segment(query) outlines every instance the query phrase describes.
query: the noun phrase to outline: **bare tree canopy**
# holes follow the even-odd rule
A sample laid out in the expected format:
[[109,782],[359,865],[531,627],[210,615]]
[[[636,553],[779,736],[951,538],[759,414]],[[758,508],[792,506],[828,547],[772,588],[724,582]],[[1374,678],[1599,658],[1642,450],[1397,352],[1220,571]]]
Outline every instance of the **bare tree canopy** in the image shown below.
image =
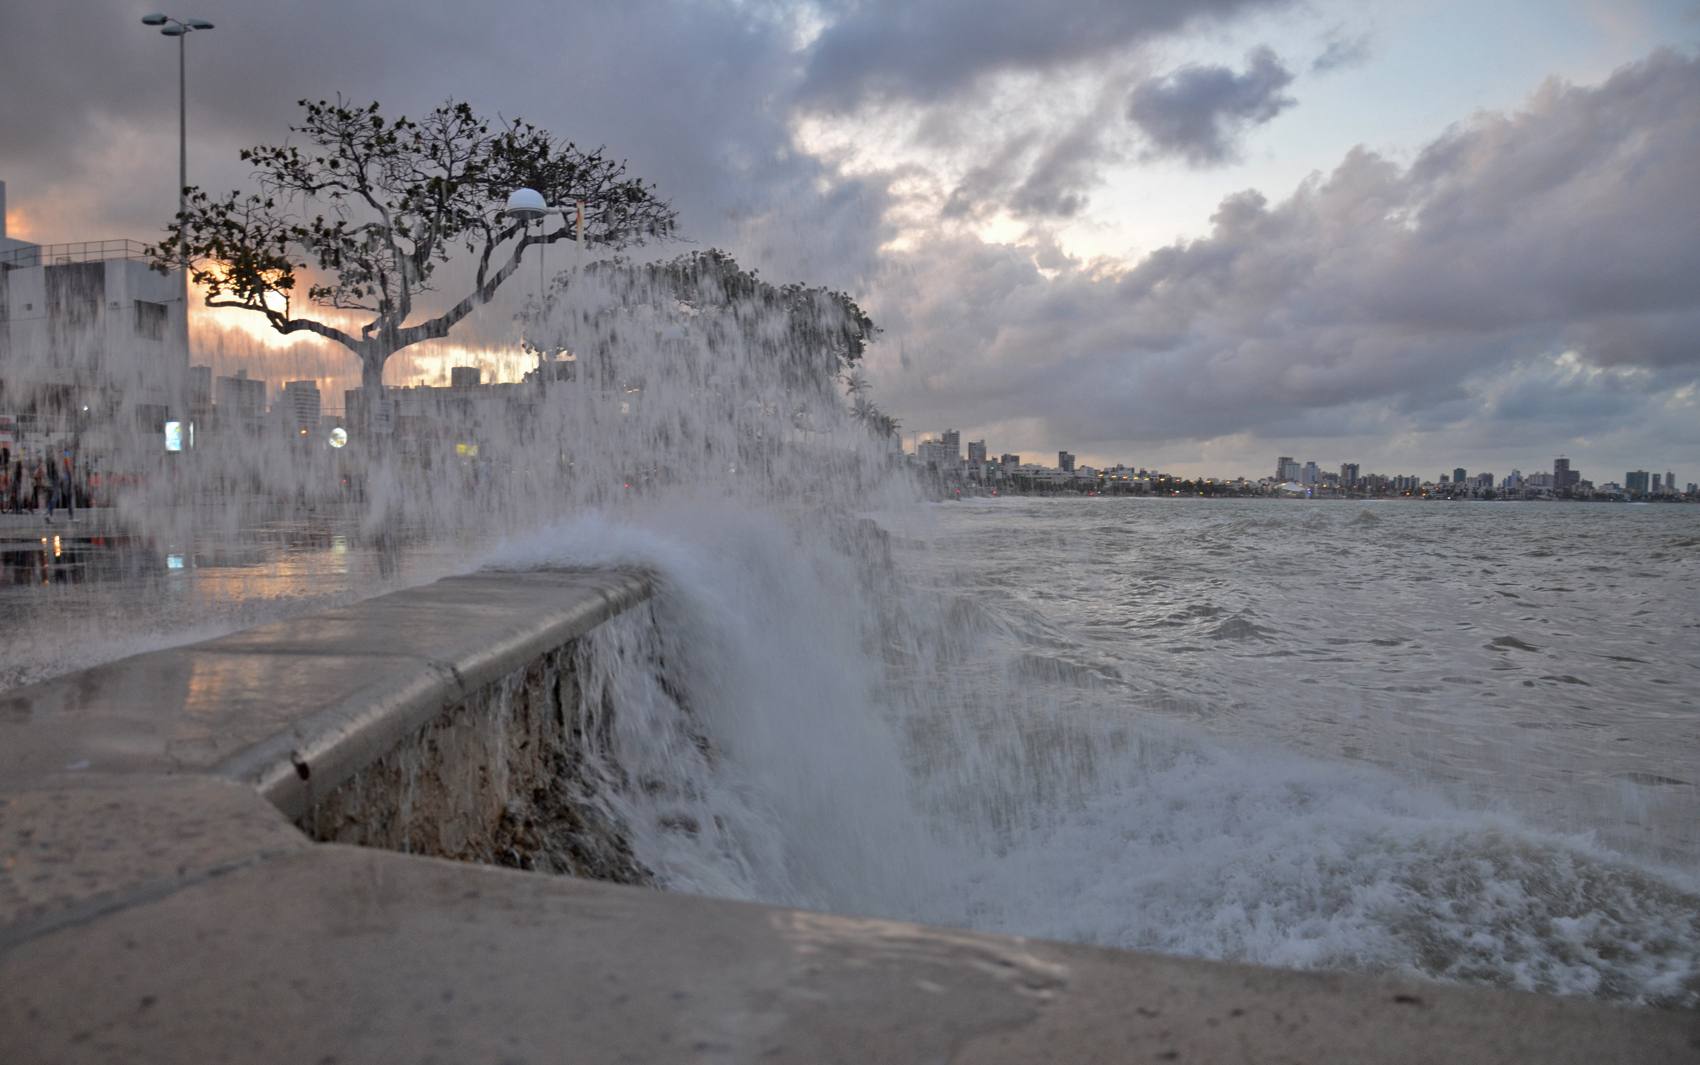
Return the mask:
[[[192,280],[205,287],[207,306],[246,309],[263,315],[280,334],[309,331],[341,343],[361,358],[363,383],[369,403],[380,397],[383,368],[390,354],[421,341],[444,337],[513,275],[527,246],[577,238],[576,207],[533,230],[502,211],[509,194],[519,188],[536,189],[551,205],[583,204],[584,241],[616,249],[670,236],[676,224],[673,209],[600,149],[588,153],[522,120],[487,121],[464,103],[448,102],[419,120],[383,118],[378,105],[351,106],[340,100],[300,103],[305,117],[290,130],[306,143],[256,147],[240,154],[254,166],[260,191],[216,198],[190,188],[189,207],[152,251],[157,269],[170,270],[186,255]],[[432,290],[435,271],[461,248],[479,258],[471,292],[437,316],[410,324],[418,295]],[[315,307],[372,315],[356,334],[313,317],[297,316],[299,279],[311,271],[305,301]]]

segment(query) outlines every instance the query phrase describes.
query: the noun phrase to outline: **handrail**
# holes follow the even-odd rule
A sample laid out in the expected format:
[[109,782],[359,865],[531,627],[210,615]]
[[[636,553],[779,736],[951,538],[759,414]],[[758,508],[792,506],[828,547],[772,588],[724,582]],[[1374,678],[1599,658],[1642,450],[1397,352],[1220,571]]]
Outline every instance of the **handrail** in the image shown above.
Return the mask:
[[147,252],[148,246],[142,242],[126,239],[105,240],[45,245],[30,245],[0,252],[0,266],[18,268],[79,263],[90,263],[119,260],[146,263],[153,261]]

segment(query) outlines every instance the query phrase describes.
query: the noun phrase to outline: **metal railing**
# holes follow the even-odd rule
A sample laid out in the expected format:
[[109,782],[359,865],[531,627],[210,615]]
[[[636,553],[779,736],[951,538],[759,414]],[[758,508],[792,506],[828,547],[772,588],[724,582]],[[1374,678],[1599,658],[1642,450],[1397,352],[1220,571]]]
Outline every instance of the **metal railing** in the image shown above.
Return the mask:
[[0,266],[18,268],[77,263],[89,263],[119,260],[147,263],[153,261],[146,253],[147,245],[142,242],[125,239],[28,246],[0,252]]

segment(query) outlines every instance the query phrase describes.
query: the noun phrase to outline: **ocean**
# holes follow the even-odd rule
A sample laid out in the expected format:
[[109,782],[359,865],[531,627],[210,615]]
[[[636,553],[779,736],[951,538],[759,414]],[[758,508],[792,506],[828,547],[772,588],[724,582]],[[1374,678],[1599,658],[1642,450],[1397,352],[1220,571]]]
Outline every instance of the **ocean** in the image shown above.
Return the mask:
[[642,563],[659,575],[651,616],[610,627],[604,658],[622,710],[622,764],[646,784],[614,805],[637,834],[637,854],[676,890],[1251,963],[1374,972],[1662,1006],[1700,1003],[1700,884],[1696,883],[1700,724],[1694,707],[1700,513],[1685,507],[1071,497],[1006,499],[868,511],[829,545],[809,519],[780,520],[705,502],[568,525],[509,548],[508,560]]

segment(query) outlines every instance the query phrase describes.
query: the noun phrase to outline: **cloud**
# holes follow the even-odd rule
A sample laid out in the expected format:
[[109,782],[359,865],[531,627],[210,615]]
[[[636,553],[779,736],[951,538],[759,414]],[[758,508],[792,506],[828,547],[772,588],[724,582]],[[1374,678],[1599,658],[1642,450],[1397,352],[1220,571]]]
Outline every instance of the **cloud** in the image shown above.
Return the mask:
[[1164,77],[1147,79],[1133,91],[1126,110],[1129,118],[1148,138],[1151,156],[1178,156],[1194,166],[1218,165],[1238,159],[1240,139],[1249,128],[1266,123],[1297,102],[1282,92],[1294,78],[1269,47],[1259,47],[1247,56],[1247,69],[1241,75],[1224,66],[1188,65]]
[[1223,200],[1207,237],[1166,246],[1125,271],[1067,261],[1053,277],[1038,269],[1030,250],[955,239],[918,250],[906,266],[909,298],[895,314],[913,369],[907,374],[882,367],[876,383],[910,397],[923,418],[966,426],[1039,419],[1045,446],[1104,451],[1234,436],[1380,438],[1399,433],[1491,442],[1540,429],[1555,448],[1571,438],[1618,434],[1644,448],[1697,435],[1679,427],[1700,387],[1700,170],[1700,59],[1660,51],[1591,88],[1550,80],[1516,113],[1478,115],[1430,143],[1406,167],[1361,147],[1278,203],[1253,190]]
[[1361,66],[1369,59],[1372,50],[1370,38],[1367,34],[1348,38],[1336,38],[1329,41],[1323,52],[1312,61],[1310,68],[1313,73],[1324,73]]
[[815,104],[847,108],[872,97],[894,97],[931,103],[958,93],[990,74],[1045,70],[1107,55],[1205,21],[1224,19],[1249,10],[1289,6],[1287,0],[1086,0],[1063,4],[1034,3],[1029,0],[870,0],[836,6],[835,17],[809,47],[802,98]]

